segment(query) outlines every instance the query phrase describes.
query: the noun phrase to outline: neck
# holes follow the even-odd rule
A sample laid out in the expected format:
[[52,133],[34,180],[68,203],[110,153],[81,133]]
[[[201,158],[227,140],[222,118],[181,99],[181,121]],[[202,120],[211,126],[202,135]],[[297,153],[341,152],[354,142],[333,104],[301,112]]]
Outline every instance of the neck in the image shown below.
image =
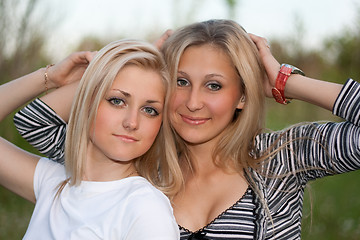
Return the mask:
[[[219,142],[215,138],[211,141],[199,144],[187,144],[187,147],[190,153],[189,159],[192,165],[193,169],[188,169],[187,164],[183,164],[183,168],[184,174],[189,176],[189,174],[196,177],[202,177],[202,176],[206,178],[211,175],[222,172],[222,173],[229,174],[237,173],[236,169],[224,169],[216,165],[213,156],[213,152]],[[220,159],[220,161],[224,161],[226,159]]]
[[94,151],[91,146],[88,151],[84,172],[83,180],[90,181],[113,181],[122,179],[131,176],[137,175],[136,169],[134,165],[134,160],[126,161],[121,161],[113,160],[109,158],[99,151]]
[[132,176],[137,175],[137,172],[133,164],[128,162],[125,163],[116,161],[108,160],[107,159],[108,163],[101,162],[87,161],[85,168],[84,180],[91,181],[113,181],[122,179],[128,177]]
[[[214,163],[213,156],[214,144],[212,144],[208,142],[209,143],[205,143],[193,145],[187,145],[190,155],[190,161],[193,167],[192,172],[192,174],[199,175],[208,175],[210,171],[211,172],[217,170],[218,168]],[[191,170],[189,169],[188,169],[190,174]]]

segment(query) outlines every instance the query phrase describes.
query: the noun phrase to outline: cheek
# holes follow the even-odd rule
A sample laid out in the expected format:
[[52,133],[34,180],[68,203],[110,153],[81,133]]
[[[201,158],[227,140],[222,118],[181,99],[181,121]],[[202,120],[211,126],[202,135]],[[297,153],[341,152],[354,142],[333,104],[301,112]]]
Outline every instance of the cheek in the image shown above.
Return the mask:
[[175,91],[175,92],[170,99],[169,106],[169,110],[170,116],[174,115],[176,112],[178,110],[185,106],[186,106],[186,102],[189,98],[187,91],[183,90],[184,91]]
[[169,113],[169,117],[170,123],[173,123],[176,112],[179,107],[180,105],[181,107],[182,99],[179,93],[175,92],[171,97],[169,101],[168,109]]
[[223,117],[227,116],[231,116],[232,117],[235,112],[236,108],[238,104],[238,99],[235,99],[232,97],[227,96],[227,97],[222,96],[220,99],[212,98],[209,102],[208,100],[207,106],[213,113],[219,116]]
[[174,92],[176,93],[173,93],[170,99],[169,106],[170,112],[174,111],[179,105],[181,101],[181,98],[179,92]]
[[161,126],[162,120],[162,118],[158,118],[160,119],[153,119],[153,121],[148,122],[147,126],[144,126],[144,132],[145,130],[148,134],[148,138],[154,140],[158,134],[159,131]]
[[146,151],[152,146],[158,134],[161,127],[162,120],[153,119],[153,121],[148,121],[144,124],[142,124],[142,129],[143,133],[141,134],[143,137],[142,145],[143,149],[146,149]]
[[95,120],[91,127],[91,133],[93,133],[96,135],[98,135],[104,132],[108,132],[105,130],[114,125],[114,114],[109,107],[108,107],[101,104],[100,103]]
[[95,128],[96,129],[100,128],[105,125],[106,125],[108,120],[106,116],[105,118],[105,114],[102,112],[98,111],[97,115],[95,119],[95,121],[93,125]]

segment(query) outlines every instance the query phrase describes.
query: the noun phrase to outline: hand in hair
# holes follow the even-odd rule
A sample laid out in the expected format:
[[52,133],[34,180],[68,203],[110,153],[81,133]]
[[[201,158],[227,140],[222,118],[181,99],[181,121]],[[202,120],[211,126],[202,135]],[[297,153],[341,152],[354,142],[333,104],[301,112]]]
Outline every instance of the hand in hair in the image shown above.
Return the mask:
[[[326,81],[319,80],[308,77],[302,76],[299,74],[292,74],[289,79],[286,83],[285,94],[287,98],[296,99],[304,101],[321,107],[332,111],[334,103],[340,92],[342,85]],[[266,73],[264,85],[266,96],[272,98],[271,90],[275,85],[275,81],[280,68],[279,62],[275,59],[271,53],[270,48],[265,38],[260,37],[253,34],[249,34],[250,37],[256,45],[262,62],[265,68]]]
[[80,80],[87,67],[89,63],[93,58],[97,52],[84,51],[82,52],[77,52],[73,53],[58,63],[54,65],[48,69],[48,88],[55,88],[63,86],[79,80]]
[[253,34],[248,33],[251,39],[252,39],[256,46],[259,51],[259,54],[262,62],[265,68],[266,74],[264,84],[264,89],[267,97],[272,97],[271,89],[275,86],[275,82],[280,66],[279,62],[275,59],[271,53],[270,48],[270,47],[267,40],[266,39]]

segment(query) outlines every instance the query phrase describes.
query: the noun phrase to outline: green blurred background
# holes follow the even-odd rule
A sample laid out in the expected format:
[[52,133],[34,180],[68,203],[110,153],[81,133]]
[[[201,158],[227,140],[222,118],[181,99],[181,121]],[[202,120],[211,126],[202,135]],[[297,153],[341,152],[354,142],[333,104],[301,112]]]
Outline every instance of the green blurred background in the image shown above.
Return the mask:
[[[307,44],[303,41],[305,28],[300,18],[293,23],[297,31],[278,39],[269,39],[272,51],[279,61],[290,63],[303,69],[308,76],[335,82],[344,83],[347,78],[360,79],[360,10],[359,5],[354,5],[356,16],[351,26],[346,26],[339,32],[324,39],[320,47],[315,50],[307,48]],[[51,63],[54,59],[53,52],[46,48],[49,35],[53,27],[47,22],[33,16],[40,10],[41,0],[30,0],[20,1],[0,0],[0,80],[1,84]],[[360,180],[360,171],[318,180],[309,184],[305,197],[302,239],[360,239],[360,189],[356,186]],[[21,239],[26,229],[33,209],[33,205],[0,187],[0,239]],[[267,106],[267,127],[273,130],[281,129],[295,123],[307,121],[319,121],[323,120],[342,121],[323,109],[304,103],[293,101],[289,106],[282,106],[269,99]],[[124,37],[118,34],[112,39],[90,36],[86,36],[60,57],[64,57],[74,50],[97,50],[110,41]],[[0,127],[1,136],[30,151],[38,153],[19,136],[12,123],[12,116],[8,116]],[[232,10],[238,1],[223,1],[229,8],[229,18],[231,18]],[[160,29],[147,36],[148,40],[152,41],[164,31]],[[54,11],[50,13],[45,11],[43,19],[47,19]]]

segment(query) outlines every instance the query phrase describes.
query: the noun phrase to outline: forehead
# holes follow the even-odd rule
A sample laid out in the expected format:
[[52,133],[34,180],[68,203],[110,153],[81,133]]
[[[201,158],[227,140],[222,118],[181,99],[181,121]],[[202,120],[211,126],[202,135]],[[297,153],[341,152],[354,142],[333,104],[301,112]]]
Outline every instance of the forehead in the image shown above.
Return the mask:
[[197,45],[186,48],[181,57],[179,63],[179,69],[180,71],[188,69],[195,69],[200,72],[206,72],[213,71],[221,73],[228,75],[233,75],[231,76],[237,75],[236,69],[231,59],[225,51],[221,47],[214,45],[207,44],[203,45]]
[[153,69],[145,68],[134,65],[129,65],[122,68],[117,75],[110,89],[119,89],[128,93],[132,95],[132,96],[152,98],[164,98],[165,94],[165,90],[164,81],[161,76],[160,72]]

